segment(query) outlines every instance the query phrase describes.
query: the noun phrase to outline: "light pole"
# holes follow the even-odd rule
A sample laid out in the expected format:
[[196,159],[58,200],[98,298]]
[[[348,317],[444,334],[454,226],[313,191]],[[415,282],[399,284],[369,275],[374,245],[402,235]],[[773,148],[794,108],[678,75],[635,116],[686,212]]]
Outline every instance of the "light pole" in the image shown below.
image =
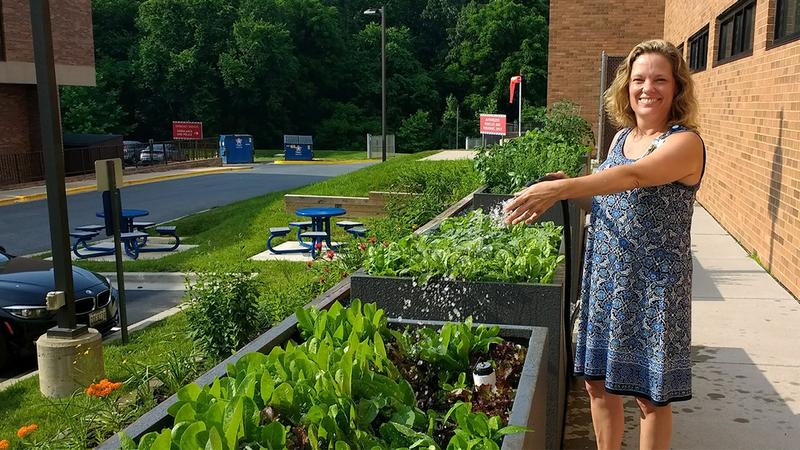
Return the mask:
[[364,11],[364,15],[374,15],[379,14],[381,17],[381,96],[381,102],[382,142],[382,161],[386,161],[387,157],[386,119],[386,80],[385,45],[385,5],[378,9],[371,8]]
[[456,149],[459,149],[459,140],[458,142],[459,136],[458,122],[459,120],[459,105],[457,105],[456,118],[456,134],[455,145]]

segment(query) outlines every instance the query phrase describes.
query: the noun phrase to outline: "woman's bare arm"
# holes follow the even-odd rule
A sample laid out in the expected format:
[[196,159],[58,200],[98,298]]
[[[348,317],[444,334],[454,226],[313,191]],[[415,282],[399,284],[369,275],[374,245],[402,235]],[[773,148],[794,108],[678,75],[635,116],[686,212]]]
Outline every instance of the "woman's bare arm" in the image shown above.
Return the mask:
[[511,223],[517,223],[523,220],[530,223],[560,199],[571,199],[622,192],[636,188],[655,186],[688,179],[698,182],[703,166],[703,148],[701,139],[694,133],[685,132],[673,135],[655,152],[632,164],[617,166],[586,176],[539,183],[528,188],[518,194],[504,209],[511,212],[506,220]]

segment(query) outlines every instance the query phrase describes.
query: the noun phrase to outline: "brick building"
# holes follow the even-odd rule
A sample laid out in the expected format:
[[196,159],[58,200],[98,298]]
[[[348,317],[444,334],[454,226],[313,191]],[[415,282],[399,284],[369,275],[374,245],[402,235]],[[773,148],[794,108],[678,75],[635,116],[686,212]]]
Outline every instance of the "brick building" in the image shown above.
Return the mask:
[[638,41],[661,37],[679,45],[694,72],[701,109],[701,133],[707,145],[707,169],[698,200],[748,251],[754,253],[771,274],[796,296],[800,296],[800,0],[680,0],[599,2],[588,0],[550,0],[550,53],[548,73],[548,104],[566,97],[579,104],[584,117],[599,131],[600,56],[603,51],[611,55],[624,57]]
[[[0,0],[0,179],[4,173],[14,170],[20,178],[36,177],[35,171],[40,171],[41,150],[38,123],[38,103],[35,82],[35,70],[29,4],[28,0]],[[50,7],[57,81],[61,85],[77,85],[88,86],[95,85],[94,50],[93,46],[91,0],[51,0]]]

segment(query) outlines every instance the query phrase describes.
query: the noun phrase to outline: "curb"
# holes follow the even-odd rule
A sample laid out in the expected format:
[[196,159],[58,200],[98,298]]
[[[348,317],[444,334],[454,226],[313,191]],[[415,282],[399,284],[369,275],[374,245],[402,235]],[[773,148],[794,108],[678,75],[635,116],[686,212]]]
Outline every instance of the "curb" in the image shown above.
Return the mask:
[[311,165],[318,164],[322,165],[329,164],[327,165],[344,164],[351,164],[373,162],[378,162],[380,161],[364,159],[363,160],[359,159],[360,160],[339,160],[317,161],[304,161],[282,160],[277,160],[273,161],[273,164],[288,164],[307,165]]
[[[247,167],[227,167],[215,170],[210,170],[199,172],[189,172],[185,173],[161,175],[123,182],[123,187],[150,183],[167,180],[185,178],[226,172],[252,169],[254,167],[251,166]],[[19,203],[24,203],[47,198],[46,192],[27,195],[14,196],[0,200],[0,206]],[[89,184],[66,189],[66,195],[71,195],[96,190],[96,185],[92,184]]]

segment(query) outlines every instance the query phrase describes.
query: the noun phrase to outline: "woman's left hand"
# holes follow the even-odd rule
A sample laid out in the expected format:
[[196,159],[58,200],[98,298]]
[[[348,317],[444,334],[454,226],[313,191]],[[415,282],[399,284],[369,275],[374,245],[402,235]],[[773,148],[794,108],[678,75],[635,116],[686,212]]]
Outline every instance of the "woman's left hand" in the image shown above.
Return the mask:
[[557,180],[555,181],[547,181],[538,183],[514,194],[515,196],[504,206],[503,211],[510,214],[505,217],[505,222],[509,224],[516,224],[523,221],[527,224],[531,224],[536,219],[543,214],[559,200],[559,194],[558,185],[561,181]]

